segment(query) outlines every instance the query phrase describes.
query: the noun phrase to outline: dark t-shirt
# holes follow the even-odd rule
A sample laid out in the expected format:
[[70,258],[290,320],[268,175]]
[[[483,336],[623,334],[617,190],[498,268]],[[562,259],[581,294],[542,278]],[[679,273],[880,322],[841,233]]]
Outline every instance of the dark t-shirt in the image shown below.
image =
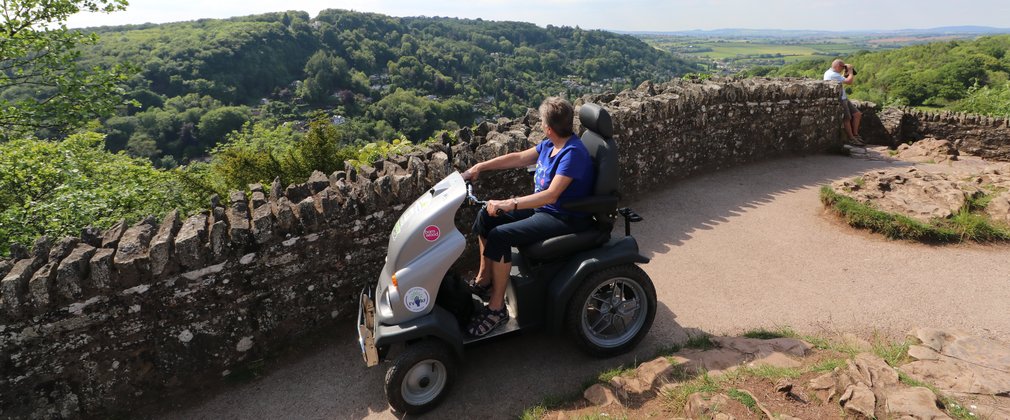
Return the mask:
[[572,182],[568,186],[561,194],[556,202],[544,206],[536,210],[563,215],[583,215],[587,213],[569,211],[562,209],[561,205],[566,202],[591,195],[595,179],[595,172],[591,156],[578,136],[573,135],[556,155],[552,157],[550,155],[553,149],[553,143],[547,138],[535,147],[539,155],[537,162],[537,170],[534,178],[535,188],[534,193],[549,189],[552,180],[557,174],[572,178]]

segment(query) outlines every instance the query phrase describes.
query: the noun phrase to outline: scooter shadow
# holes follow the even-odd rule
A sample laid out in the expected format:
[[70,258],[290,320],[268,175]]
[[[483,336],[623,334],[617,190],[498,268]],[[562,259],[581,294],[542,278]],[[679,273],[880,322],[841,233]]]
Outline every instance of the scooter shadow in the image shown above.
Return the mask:
[[476,343],[466,348],[465,360],[460,365],[459,379],[442,404],[432,411],[421,416],[397,416],[404,419],[423,418],[514,419],[526,409],[548,401],[575,401],[582,397],[582,392],[601,372],[624,365],[628,366],[651,360],[660,352],[705,332],[691,328],[684,328],[677,323],[675,314],[663,303],[659,301],[654,323],[648,335],[633,351],[620,356],[602,359],[586,355],[567,334],[553,334],[543,331],[512,333]]

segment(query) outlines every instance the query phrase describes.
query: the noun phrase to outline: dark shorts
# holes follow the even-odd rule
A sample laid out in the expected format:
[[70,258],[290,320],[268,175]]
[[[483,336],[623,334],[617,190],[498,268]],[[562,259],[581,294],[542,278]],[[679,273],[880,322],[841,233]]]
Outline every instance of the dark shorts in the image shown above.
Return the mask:
[[860,112],[850,100],[846,99],[841,99],[840,101],[841,107],[843,111],[843,121],[850,121],[853,115],[859,114]]
[[553,237],[585,230],[591,227],[591,217],[583,217],[556,215],[548,212],[538,212],[528,209],[505,213],[496,217],[491,217],[483,208],[479,213],[473,226],[473,231],[487,240],[483,256],[495,261],[511,262],[511,247],[527,245]]

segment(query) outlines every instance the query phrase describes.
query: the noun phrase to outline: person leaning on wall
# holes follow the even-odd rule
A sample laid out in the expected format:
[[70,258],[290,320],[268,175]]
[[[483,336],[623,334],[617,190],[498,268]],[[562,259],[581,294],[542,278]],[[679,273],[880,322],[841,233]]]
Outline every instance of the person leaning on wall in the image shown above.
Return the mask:
[[835,81],[842,85],[840,100],[840,104],[843,112],[843,127],[848,137],[849,143],[859,146],[866,145],[858,135],[862,113],[854,106],[847,96],[845,85],[849,85],[853,84],[856,73],[853,65],[844,63],[841,59],[837,59],[832,62],[831,66],[824,74],[823,80],[828,81]]

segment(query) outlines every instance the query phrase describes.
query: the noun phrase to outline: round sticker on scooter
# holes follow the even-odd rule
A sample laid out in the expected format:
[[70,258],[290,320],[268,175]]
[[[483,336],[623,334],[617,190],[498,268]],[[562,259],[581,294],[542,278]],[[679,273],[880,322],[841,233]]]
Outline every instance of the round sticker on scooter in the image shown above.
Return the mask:
[[424,237],[427,241],[432,242],[436,241],[440,236],[440,231],[438,227],[434,225],[429,225],[424,229],[423,234]]
[[420,312],[426,309],[430,300],[427,290],[421,287],[413,287],[407,291],[407,292],[404,296],[404,303],[407,309],[413,312]]

